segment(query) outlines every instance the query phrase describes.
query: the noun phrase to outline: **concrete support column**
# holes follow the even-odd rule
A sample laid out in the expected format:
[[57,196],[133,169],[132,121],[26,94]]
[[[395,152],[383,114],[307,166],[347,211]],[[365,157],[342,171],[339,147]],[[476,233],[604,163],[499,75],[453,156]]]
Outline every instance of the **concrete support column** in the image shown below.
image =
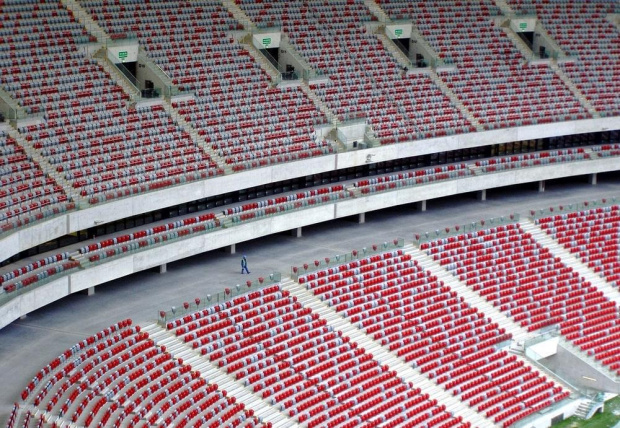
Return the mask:
[[427,201],[425,200],[414,203],[416,204],[415,205],[415,206],[418,211],[425,212],[427,208]]
[[364,224],[365,222],[365,213],[360,213],[358,216],[358,224]]
[[18,319],[23,320],[27,319],[27,315],[23,315]]
[[167,271],[167,264],[165,263],[161,265],[160,265],[159,269],[159,273],[162,274],[166,273]]
[[93,286],[94,287],[89,287],[87,290],[87,295],[90,296],[94,295],[95,293],[95,287]]
[[545,191],[545,182],[546,181],[542,180],[540,181],[539,182],[538,191],[541,193]]
[[589,184],[593,185],[597,185],[597,173],[594,173],[589,176]]
[[302,236],[302,227],[297,227],[299,228],[292,229],[291,232],[291,236],[298,238],[301,238]]
[[231,244],[231,245],[224,248],[225,252],[227,252],[229,254],[236,254],[236,244]]
[[481,201],[486,201],[486,189],[484,189],[477,192],[477,199]]

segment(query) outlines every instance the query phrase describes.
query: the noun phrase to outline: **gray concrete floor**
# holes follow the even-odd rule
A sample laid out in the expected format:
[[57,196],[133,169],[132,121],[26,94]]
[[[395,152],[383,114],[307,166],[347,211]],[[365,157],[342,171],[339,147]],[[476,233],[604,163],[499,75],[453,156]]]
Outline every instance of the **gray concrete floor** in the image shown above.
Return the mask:
[[[130,318],[136,323],[144,325],[155,321],[158,311],[207,294],[214,294],[234,285],[278,270],[285,277],[290,271],[290,267],[400,237],[410,244],[413,234],[517,212],[526,216],[529,210],[615,196],[620,198],[620,173],[599,174],[599,184],[595,186],[588,185],[586,176],[548,182],[544,193],[537,192],[537,183],[515,187],[488,190],[486,201],[477,201],[474,193],[428,201],[426,212],[421,212],[408,205],[367,213],[365,224],[357,224],[356,219],[343,219],[304,228],[302,238],[295,238],[284,233],[237,244],[237,254],[231,255],[221,251],[214,251],[169,264],[167,274],[160,274],[155,270],[143,272],[96,287],[95,295],[74,294],[36,311],[0,330],[0,426],[4,426],[13,404],[17,400],[23,388],[36,373],[51,360],[65,350],[86,337],[125,318]],[[240,276],[240,254],[247,254],[251,275]]]

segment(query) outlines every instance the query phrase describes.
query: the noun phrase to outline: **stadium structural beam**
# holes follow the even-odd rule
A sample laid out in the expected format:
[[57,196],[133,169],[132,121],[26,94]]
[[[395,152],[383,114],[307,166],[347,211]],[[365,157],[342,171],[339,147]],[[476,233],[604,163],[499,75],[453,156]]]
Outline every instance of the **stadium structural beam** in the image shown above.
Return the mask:
[[418,211],[425,212],[427,208],[427,201],[425,200],[420,201],[416,202],[416,208]]
[[298,238],[301,238],[302,236],[302,227],[298,227],[291,230],[291,236]]
[[597,173],[592,173],[589,177],[589,184],[593,185],[597,185]]
[[540,180],[539,182],[538,191],[541,193],[545,191],[545,180]]
[[481,201],[486,201],[486,189],[484,189],[477,192],[477,199]]
[[365,222],[365,212],[361,212],[363,213],[359,213],[358,218],[358,224],[364,224]]
[[159,273],[162,274],[166,273],[167,271],[167,263],[165,263],[159,266]]
[[229,254],[236,254],[236,243],[235,245],[234,243],[229,246],[226,246],[223,250]]
[[93,285],[92,287],[88,287],[87,290],[87,295],[90,296],[94,295],[95,293],[95,288]]

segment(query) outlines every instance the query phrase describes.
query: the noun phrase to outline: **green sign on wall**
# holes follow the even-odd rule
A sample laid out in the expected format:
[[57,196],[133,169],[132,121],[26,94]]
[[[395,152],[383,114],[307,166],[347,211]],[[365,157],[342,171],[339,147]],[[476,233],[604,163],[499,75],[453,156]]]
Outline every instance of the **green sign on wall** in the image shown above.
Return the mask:
[[266,47],[268,47],[271,43],[272,39],[269,37],[265,38],[262,39],[262,44]]
[[128,51],[119,51],[118,56],[120,60],[124,62],[127,59],[128,55]]
[[395,29],[394,32],[397,37],[399,37],[403,34],[403,30],[401,29]]
[[527,24],[526,22],[523,22],[519,23],[519,28],[521,31],[525,31],[527,28]]

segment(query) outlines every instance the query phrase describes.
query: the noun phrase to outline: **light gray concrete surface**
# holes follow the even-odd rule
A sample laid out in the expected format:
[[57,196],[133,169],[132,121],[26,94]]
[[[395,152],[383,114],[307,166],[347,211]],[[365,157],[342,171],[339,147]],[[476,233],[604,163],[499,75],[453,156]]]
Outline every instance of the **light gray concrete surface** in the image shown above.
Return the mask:
[[297,265],[399,237],[411,242],[413,234],[516,212],[526,215],[529,210],[620,195],[620,173],[599,174],[597,186],[588,185],[586,177],[571,178],[548,181],[545,193],[538,193],[537,183],[508,188],[487,190],[487,201],[478,201],[474,193],[427,201],[427,212],[421,212],[408,205],[367,213],[365,224],[358,224],[357,216],[303,228],[303,237],[297,239],[286,232],[237,244],[237,254],[229,254],[223,251],[214,251],[169,264],[163,276],[157,268],[97,286],[95,295],[87,296],[86,292],[71,295],[44,308],[40,309],[0,330],[0,426],[4,426],[14,401],[18,400],[21,390],[38,371],[56,356],[80,340],[122,319],[131,318],[138,324],[146,324],[154,321],[158,311],[208,293],[214,294],[238,283],[244,284],[249,275],[240,275],[240,257],[246,253],[252,280],[278,270],[287,276],[291,265]]

